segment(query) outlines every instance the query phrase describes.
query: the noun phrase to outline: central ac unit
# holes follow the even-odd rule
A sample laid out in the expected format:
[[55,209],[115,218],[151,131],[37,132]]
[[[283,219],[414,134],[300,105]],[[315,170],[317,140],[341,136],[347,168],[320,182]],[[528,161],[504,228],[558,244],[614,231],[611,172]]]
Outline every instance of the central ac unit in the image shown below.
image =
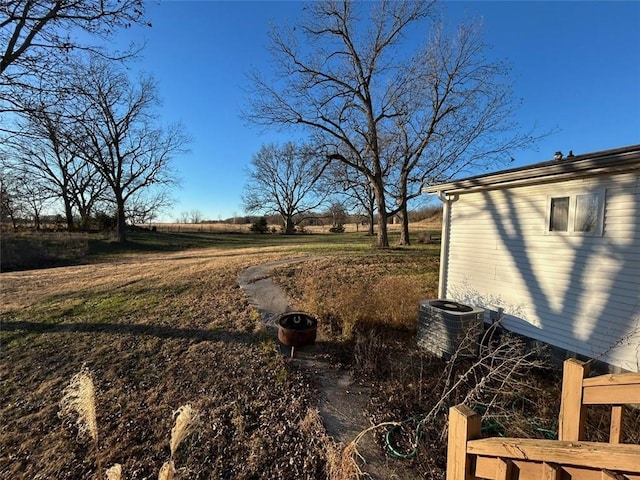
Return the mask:
[[484,309],[461,304],[452,300],[440,299],[420,301],[417,331],[417,340],[418,346],[441,357],[449,357],[455,354],[459,356],[476,356],[483,331],[484,321]]

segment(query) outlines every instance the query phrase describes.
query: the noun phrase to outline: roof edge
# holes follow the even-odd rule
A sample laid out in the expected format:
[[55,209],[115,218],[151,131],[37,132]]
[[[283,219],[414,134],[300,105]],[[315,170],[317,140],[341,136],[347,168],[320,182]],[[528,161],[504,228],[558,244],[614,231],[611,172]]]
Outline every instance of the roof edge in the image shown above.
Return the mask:
[[521,186],[547,182],[551,180],[560,181],[566,178],[576,178],[576,174],[583,174],[579,176],[589,176],[607,173],[617,173],[640,169],[640,144],[615,149],[579,155],[568,159],[548,161],[511,169],[466,178],[423,188],[423,193],[464,193],[481,190],[495,189],[508,186]]

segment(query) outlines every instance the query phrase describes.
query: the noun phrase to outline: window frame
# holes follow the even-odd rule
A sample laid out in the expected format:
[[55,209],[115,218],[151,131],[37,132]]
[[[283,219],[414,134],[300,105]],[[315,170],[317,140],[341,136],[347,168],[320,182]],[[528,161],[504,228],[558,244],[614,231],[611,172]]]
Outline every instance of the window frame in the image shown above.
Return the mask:
[[[603,236],[604,228],[604,209],[606,198],[606,188],[599,188],[599,189],[579,191],[561,192],[547,195],[546,205],[545,226],[545,235],[578,236],[587,236],[598,237]],[[577,211],[578,197],[585,196],[592,196],[597,195],[597,219],[594,231],[583,231],[575,230],[575,223]],[[567,225],[567,231],[551,230],[551,211],[553,199],[569,198]]]

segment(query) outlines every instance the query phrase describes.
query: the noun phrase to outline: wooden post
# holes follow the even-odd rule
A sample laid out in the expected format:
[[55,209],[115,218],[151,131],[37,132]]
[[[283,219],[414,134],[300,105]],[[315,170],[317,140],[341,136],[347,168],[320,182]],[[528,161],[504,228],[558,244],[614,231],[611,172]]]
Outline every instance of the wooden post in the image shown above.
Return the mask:
[[495,478],[497,480],[510,480],[513,466],[513,462],[509,459],[498,458],[497,461],[496,471]]
[[611,422],[610,427],[610,436],[609,443],[621,443],[622,437],[623,411],[623,405],[614,405],[612,408]]
[[561,405],[559,419],[559,440],[564,441],[577,441],[583,438],[584,422],[584,408],[582,404],[583,384],[583,380],[588,372],[588,366],[578,360],[570,358],[564,361]]
[[472,470],[471,459],[467,452],[467,441],[480,438],[481,428],[481,417],[471,409],[462,404],[450,408],[449,413],[449,423],[447,457],[447,469],[446,480],[472,480]]
[[542,480],[560,480],[561,476],[561,470],[559,466],[554,464],[544,462],[542,465]]

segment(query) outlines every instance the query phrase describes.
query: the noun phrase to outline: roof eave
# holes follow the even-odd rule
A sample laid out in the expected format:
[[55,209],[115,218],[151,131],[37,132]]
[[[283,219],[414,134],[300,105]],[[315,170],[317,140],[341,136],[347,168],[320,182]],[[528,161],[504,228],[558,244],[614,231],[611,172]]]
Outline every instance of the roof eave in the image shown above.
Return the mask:
[[423,188],[423,193],[439,193],[455,194],[517,186],[523,186],[562,181],[568,179],[612,173],[620,173],[640,169],[640,146],[626,148],[622,151],[618,150],[612,151],[609,155],[595,154],[582,156],[578,159],[568,161],[550,162],[468,178]]

